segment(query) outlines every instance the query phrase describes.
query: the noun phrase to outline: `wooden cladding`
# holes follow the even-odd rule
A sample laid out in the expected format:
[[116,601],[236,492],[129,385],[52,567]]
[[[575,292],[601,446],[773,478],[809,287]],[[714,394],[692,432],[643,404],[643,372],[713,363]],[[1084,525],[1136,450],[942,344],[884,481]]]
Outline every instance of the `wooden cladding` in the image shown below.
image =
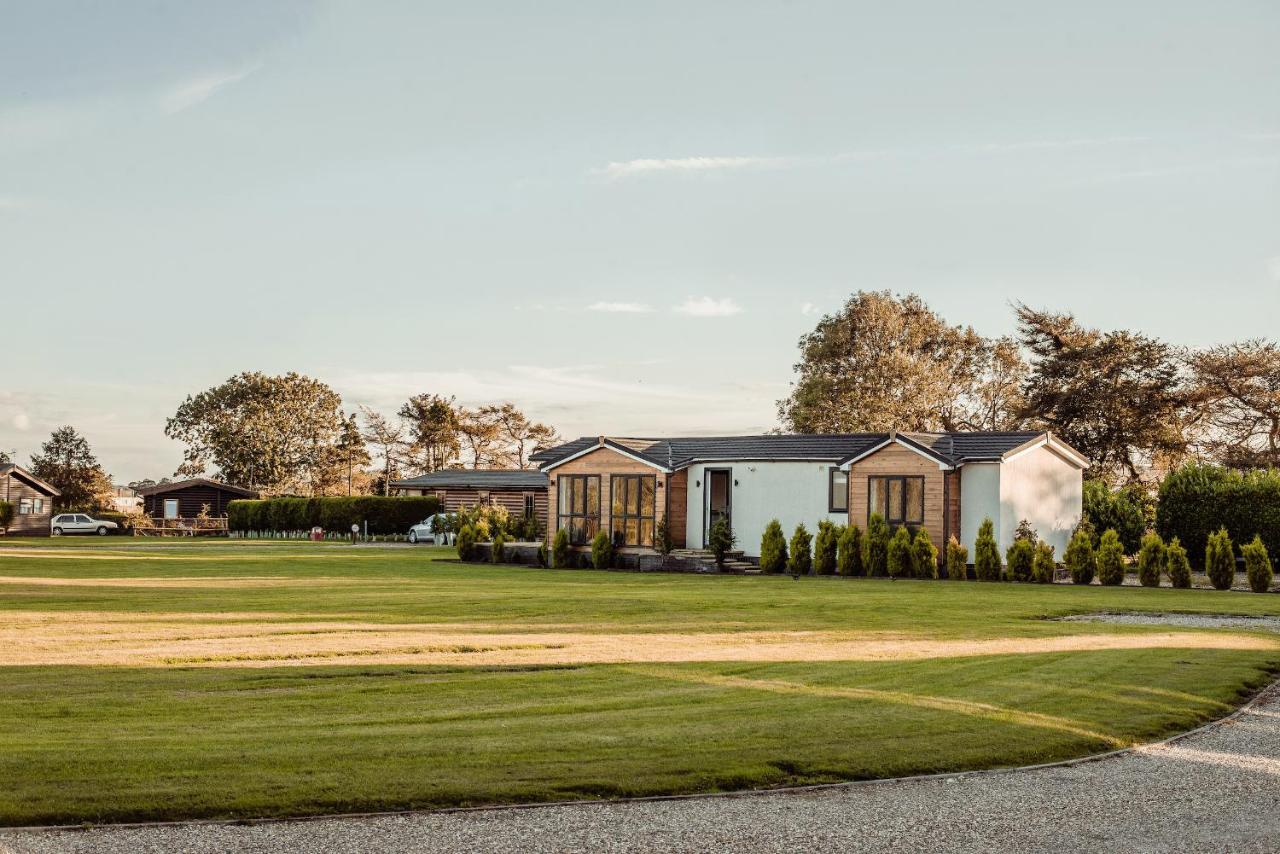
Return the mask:
[[945,482],[948,475],[955,475],[940,468],[939,463],[895,442],[854,463],[849,474],[849,521],[865,531],[871,509],[870,502],[873,496],[873,489],[870,483],[871,477],[888,478],[883,483],[896,482],[903,490],[902,499],[905,503],[908,478],[913,480],[911,490],[919,488],[922,495],[922,517],[919,521],[905,520],[905,524],[912,526],[923,525],[935,546],[941,551],[945,548],[947,533],[958,533],[958,518],[953,528],[947,526],[946,507],[949,497],[958,516],[958,477],[952,477],[954,495],[946,496]]
[[[552,481],[548,494],[550,519],[557,520],[557,525],[548,528],[548,540],[554,535],[560,519],[575,516],[559,509],[559,504],[563,494],[560,490],[560,480],[587,475],[598,478],[601,499],[596,530],[615,531],[613,504],[615,494],[627,501],[637,477],[652,479],[654,494],[651,516],[646,505],[641,513],[641,503],[634,504],[635,514],[623,507],[616,514],[621,524],[622,540],[629,543],[646,538],[652,543],[657,523],[671,513],[671,532],[677,547],[683,547],[687,471],[668,474],[609,448],[603,447],[556,467],[549,473]],[[614,481],[628,484],[615,493]],[[645,501],[642,491],[636,491],[638,501]],[[635,537],[629,536],[629,529],[634,529]]]

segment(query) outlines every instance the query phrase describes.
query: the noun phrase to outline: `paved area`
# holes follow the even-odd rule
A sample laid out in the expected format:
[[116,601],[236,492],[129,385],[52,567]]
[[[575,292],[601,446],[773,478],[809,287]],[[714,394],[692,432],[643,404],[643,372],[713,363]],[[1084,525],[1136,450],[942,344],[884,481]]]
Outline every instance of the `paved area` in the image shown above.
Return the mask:
[[64,831],[0,831],[0,851],[11,852],[449,852],[846,851],[877,852],[929,850],[955,852],[1274,852],[1280,849],[1280,688],[1277,684],[1239,716],[1175,741],[1104,759],[1054,768],[842,786],[817,790],[715,798],[597,804],[236,825],[202,824]]

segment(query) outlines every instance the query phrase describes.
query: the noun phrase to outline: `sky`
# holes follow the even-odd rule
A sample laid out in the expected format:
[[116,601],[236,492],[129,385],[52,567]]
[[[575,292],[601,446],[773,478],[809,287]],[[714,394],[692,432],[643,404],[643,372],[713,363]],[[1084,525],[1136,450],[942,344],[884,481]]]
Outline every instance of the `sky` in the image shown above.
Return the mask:
[[0,376],[0,446],[24,461],[58,425],[77,426],[118,481],[172,474],[183,451],[162,429],[182,400],[241,371],[302,372],[330,383],[347,404],[391,410],[413,393],[453,395],[468,406],[507,399],[568,435],[755,433],[777,426],[775,402],[787,394],[800,336],[860,288],[918,293],[949,320],[994,336],[1013,332],[1012,301],[1073,312],[1089,326],[1134,328],[1188,346],[1277,334],[1280,288],[1280,8],[1273,0],[1182,2],[645,2],[79,2],[0,0],[0,308],[6,345]]

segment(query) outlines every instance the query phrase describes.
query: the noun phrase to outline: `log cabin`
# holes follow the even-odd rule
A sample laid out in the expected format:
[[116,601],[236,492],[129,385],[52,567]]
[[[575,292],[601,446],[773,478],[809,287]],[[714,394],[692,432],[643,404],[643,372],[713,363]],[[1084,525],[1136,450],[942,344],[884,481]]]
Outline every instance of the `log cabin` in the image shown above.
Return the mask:
[[0,464],[0,499],[12,505],[14,516],[7,528],[8,535],[49,536],[51,531],[50,524],[53,511],[53,500],[61,495],[59,490],[22,467],[12,463]]
[[258,498],[258,493],[241,487],[205,478],[194,478],[181,481],[159,484],[139,488],[135,491],[142,497],[144,514],[156,521],[167,520],[195,519],[206,506],[210,517],[226,517],[227,505],[233,500]]
[[446,469],[390,483],[392,495],[413,496],[433,495],[439,498],[444,511],[453,513],[465,508],[479,505],[504,507],[513,517],[532,516],[537,519],[541,530],[546,531],[548,499],[548,476],[543,472],[534,470],[487,469]]

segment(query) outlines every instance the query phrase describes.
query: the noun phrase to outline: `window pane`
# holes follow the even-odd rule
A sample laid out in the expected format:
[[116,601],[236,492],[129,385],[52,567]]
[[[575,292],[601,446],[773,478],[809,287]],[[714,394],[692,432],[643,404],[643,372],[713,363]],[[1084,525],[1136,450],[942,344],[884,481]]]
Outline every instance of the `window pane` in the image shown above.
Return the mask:
[[586,514],[593,516],[598,516],[600,508],[600,480],[598,476],[590,476],[587,478],[586,491]]
[[643,516],[652,516],[655,512],[655,500],[656,478],[652,477],[645,477],[641,479],[641,489],[640,514]]
[[879,477],[872,477],[868,479],[868,519],[871,514],[878,513],[883,517],[885,514],[885,503],[884,479]]
[[639,519],[631,518],[626,521],[626,544],[631,545],[638,544],[639,540]]
[[924,522],[923,496],[923,478],[906,478],[906,494],[905,498],[906,504],[906,521],[917,524]]
[[621,515],[625,512],[625,499],[627,488],[627,480],[625,477],[616,475],[611,478],[611,489],[612,493],[611,512],[614,517]]
[[895,478],[888,481],[888,518],[890,522],[899,523],[903,521],[903,480]]
[[639,545],[650,547],[654,545],[654,522],[644,518],[640,523],[640,538]]
[[832,469],[830,480],[830,509],[837,511],[848,511],[848,473],[837,469]]
[[626,506],[628,514],[637,516],[640,512],[640,492],[639,485],[641,481],[647,479],[642,477],[632,477],[627,479],[629,480],[629,486]]

